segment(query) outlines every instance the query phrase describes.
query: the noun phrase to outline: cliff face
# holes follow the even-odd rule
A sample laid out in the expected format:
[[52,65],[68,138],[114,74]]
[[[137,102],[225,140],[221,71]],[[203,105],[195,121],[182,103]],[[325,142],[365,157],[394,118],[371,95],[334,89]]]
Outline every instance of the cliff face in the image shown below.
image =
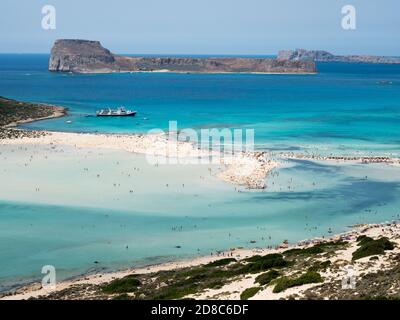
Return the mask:
[[314,51],[310,51],[303,49],[298,49],[294,50],[284,50],[279,52],[278,56],[278,60],[302,61],[308,60],[315,61],[329,61],[333,59],[334,55],[326,51],[318,50]]
[[90,72],[90,70],[113,69],[115,64],[115,59],[113,54],[108,50],[102,47],[99,41],[75,40],[57,40],[52,49],[49,64],[49,71],[76,72]]
[[53,71],[83,73],[90,73],[144,71],[163,71],[182,72],[205,73],[239,72],[252,73],[316,73],[315,64],[313,61],[296,61],[287,59],[283,60],[263,58],[181,58],[165,57],[161,58],[141,57],[133,57],[121,56],[113,54],[108,50],[102,47],[99,41],[75,40],[57,40],[52,48],[49,64],[49,70]]
[[332,62],[342,62],[365,63],[372,63],[395,64],[400,64],[400,58],[398,57],[373,56],[369,55],[335,55],[326,51],[318,50],[313,50],[297,49],[295,50],[288,50],[280,51],[278,55],[278,60],[301,61],[309,61]]

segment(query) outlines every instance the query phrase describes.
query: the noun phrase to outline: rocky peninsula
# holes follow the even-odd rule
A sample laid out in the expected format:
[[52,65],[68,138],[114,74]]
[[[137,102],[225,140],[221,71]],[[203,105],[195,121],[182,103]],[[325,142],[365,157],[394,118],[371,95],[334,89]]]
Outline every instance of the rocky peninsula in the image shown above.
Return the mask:
[[56,41],[52,49],[49,64],[49,70],[56,72],[91,73],[136,72],[169,72],[192,73],[267,73],[302,74],[317,73],[314,61],[298,61],[267,58],[243,58],[239,57],[209,58],[177,57],[140,57],[124,56],[113,54],[107,49],[103,47],[99,41],[80,40],[72,39],[61,39]]
[[62,107],[45,104],[34,103],[17,101],[0,96],[0,140],[4,139],[8,139],[28,137],[38,137],[44,135],[44,132],[35,131],[31,131],[16,129],[15,127],[20,124],[41,120],[60,117],[64,116],[66,113],[66,109]]
[[387,64],[400,64],[400,57],[379,56],[365,55],[335,55],[329,52],[321,50],[314,50],[297,49],[293,50],[284,50],[279,52],[278,56],[278,60],[283,61],[303,61],[326,62],[335,62],[358,63],[364,63]]

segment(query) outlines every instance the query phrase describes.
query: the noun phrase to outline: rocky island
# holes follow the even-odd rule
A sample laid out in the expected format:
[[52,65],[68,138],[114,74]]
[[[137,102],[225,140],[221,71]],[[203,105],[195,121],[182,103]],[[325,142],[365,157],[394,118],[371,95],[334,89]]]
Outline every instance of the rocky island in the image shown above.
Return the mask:
[[400,57],[379,56],[365,55],[335,55],[329,52],[322,50],[313,50],[298,49],[294,50],[283,50],[279,52],[278,56],[278,60],[283,61],[303,61],[326,62],[336,62],[359,63],[369,63],[392,64],[400,64]]
[[299,61],[268,58],[242,58],[238,57],[220,58],[167,57],[138,57],[124,56],[113,54],[107,49],[103,47],[99,41],[80,40],[70,39],[62,39],[56,41],[52,49],[49,64],[49,70],[57,72],[90,73],[135,72],[169,72],[196,73],[277,73],[302,74],[315,73],[316,69],[314,61]]

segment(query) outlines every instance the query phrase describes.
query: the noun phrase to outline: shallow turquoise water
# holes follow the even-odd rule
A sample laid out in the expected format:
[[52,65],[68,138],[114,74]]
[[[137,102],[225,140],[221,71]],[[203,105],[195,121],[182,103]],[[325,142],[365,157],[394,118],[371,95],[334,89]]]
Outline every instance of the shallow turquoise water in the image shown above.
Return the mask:
[[[399,218],[400,196],[400,178],[396,167],[377,165],[370,166],[320,163],[305,161],[290,161],[268,180],[269,192],[234,192],[234,186],[227,185],[211,177],[200,183],[195,177],[203,174],[200,168],[168,168],[151,166],[127,153],[109,151],[101,155],[95,152],[89,153],[61,147],[50,149],[30,147],[17,149],[11,146],[3,147],[1,176],[0,192],[2,199],[0,205],[0,289],[6,289],[18,283],[40,278],[41,266],[50,264],[56,267],[58,280],[95,270],[110,270],[134,265],[138,266],[199,255],[238,246],[257,247],[277,244],[287,239],[291,242],[322,235],[327,236],[329,228],[335,233],[345,231],[347,227],[357,223],[388,221]],[[33,154],[33,159],[27,167],[23,166]],[[89,174],[83,172],[82,168],[89,168]],[[135,189],[134,195],[129,194],[129,189]],[[40,187],[40,192],[35,192],[35,187]],[[132,168],[140,168],[139,174]]]
[[[345,231],[348,225],[364,222],[380,222],[398,218],[400,203],[400,181],[399,168],[382,165],[359,165],[297,161],[290,161],[268,180],[268,192],[235,192],[233,187],[211,179],[198,180],[202,169],[154,168],[135,162],[141,169],[132,182],[122,174],[132,170],[132,160],[129,154],[80,154],[70,150],[35,150],[0,146],[0,291],[22,282],[40,278],[40,268],[47,263],[55,265],[60,279],[96,269],[112,269],[182,258],[237,246],[261,246],[277,244],[285,239],[294,241],[327,234],[329,227],[335,232]],[[168,120],[177,120],[179,127],[205,127],[254,128],[258,148],[271,150],[312,151],[324,153],[400,155],[400,66],[377,65],[319,64],[320,74],[303,76],[265,75],[118,74],[112,75],[85,75],[53,74],[46,71],[47,55],[0,55],[0,95],[23,100],[61,104],[70,108],[70,117],[33,123],[25,127],[66,131],[143,132],[155,128],[167,128]],[[103,105],[134,105],[139,112],[135,119],[99,119],[91,115]],[[82,167],[90,167],[90,175],[84,176]],[[128,195],[132,185],[135,189],[135,198]],[[101,172],[101,179],[97,181],[94,172]],[[377,84],[381,80],[389,80],[391,84]],[[116,182],[121,184],[120,190],[112,186]],[[34,192],[38,184],[42,192]],[[184,182],[185,188],[178,187]]]

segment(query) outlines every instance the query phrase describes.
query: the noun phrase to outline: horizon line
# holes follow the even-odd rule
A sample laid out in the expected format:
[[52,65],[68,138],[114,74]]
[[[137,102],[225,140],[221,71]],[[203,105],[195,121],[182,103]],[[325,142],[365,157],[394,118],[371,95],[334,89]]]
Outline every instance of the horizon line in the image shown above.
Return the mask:
[[[195,53],[191,52],[181,53],[142,53],[134,53],[124,52],[120,53],[114,52],[110,50],[112,54],[124,56],[124,55],[139,56],[244,56],[275,57],[279,55],[279,51],[304,49],[302,48],[297,48],[293,49],[281,49],[274,53]],[[337,56],[370,56],[387,57],[400,58],[400,54],[396,55],[381,54],[373,53],[344,53],[338,54],[333,51],[322,49],[306,49],[304,50],[311,51],[325,51]],[[44,52],[40,51],[36,52],[28,52],[30,51],[18,52],[11,51],[1,52],[0,50],[0,55],[11,54],[16,54],[14,55],[22,54],[26,54],[35,55],[33,54],[42,55],[51,55],[51,50]]]

